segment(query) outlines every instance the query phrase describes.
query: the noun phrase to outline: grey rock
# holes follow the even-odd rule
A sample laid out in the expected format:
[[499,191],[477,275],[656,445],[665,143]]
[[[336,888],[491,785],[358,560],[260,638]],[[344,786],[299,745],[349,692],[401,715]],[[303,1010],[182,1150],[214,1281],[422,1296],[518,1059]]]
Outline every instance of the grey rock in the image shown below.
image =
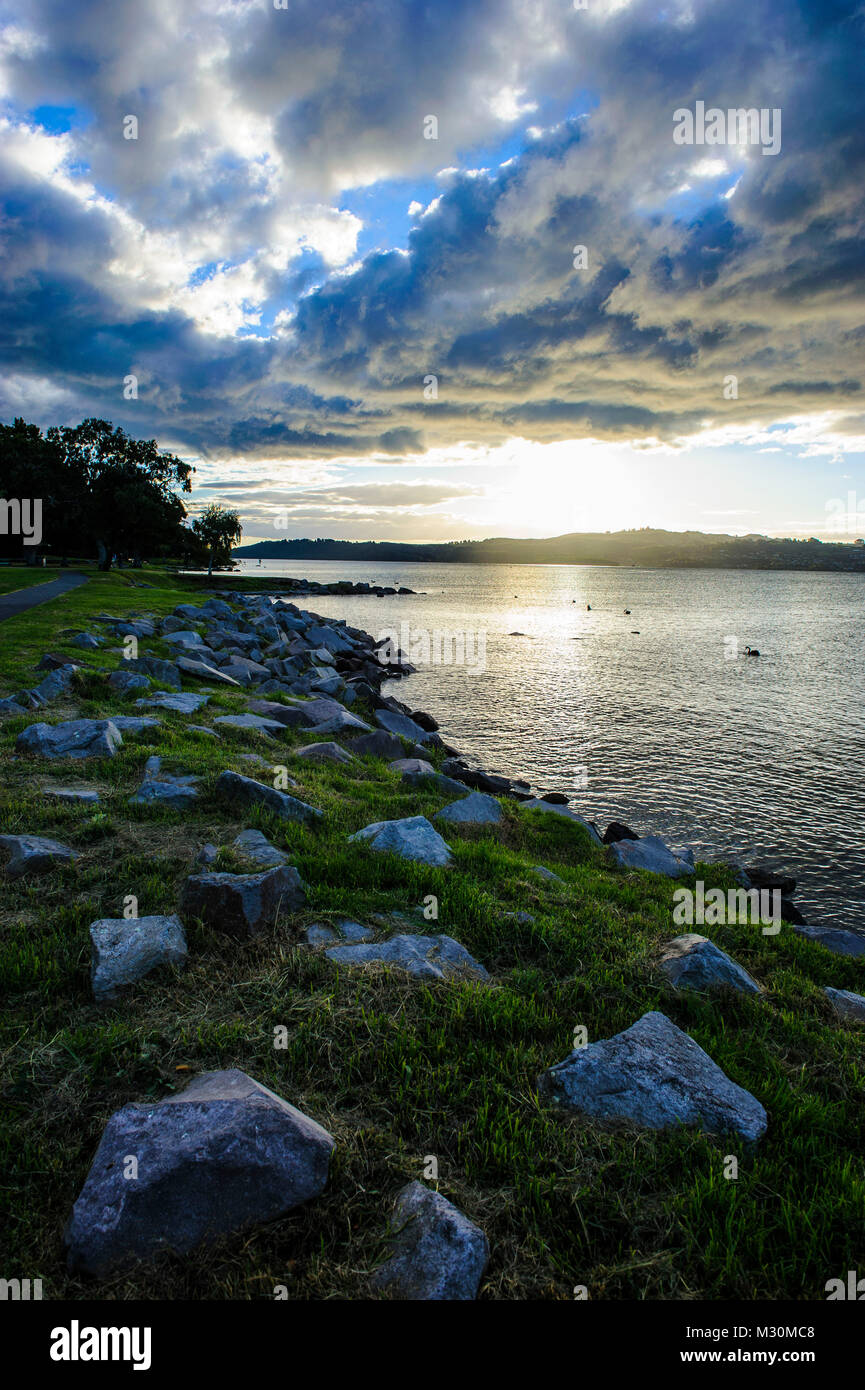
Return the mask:
[[610,853],[619,867],[639,869],[673,878],[688,876],[694,872],[693,856],[676,855],[658,836],[649,836],[636,840],[621,840],[610,846]]
[[196,864],[203,867],[208,867],[215,863],[218,856],[218,847],[210,843],[206,843],[199,851],[195,859]]
[[[326,1185],[334,1140],[320,1125],[239,1070],[202,1073],[182,1092],[155,1103],[129,1105],[111,1115],[65,1233],[70,1269],[102,1277],[131,1263],[171,1251],[181,1255],[215,1239],[276,1218],[320,1193]],[[125,1158],[131,1154],[138,1159],[138,1178],[127,1180]]]
[[370,725],[344,708],[336,715],[315,726],[313,731],[319,735],[359,731],[370,732]]
[[381,728],[400,737],[410,740],[421,746],[430,740],[430,731],[425,730],[413,720],[406,715],[386,709],[380,709],[375,712],[375,719]]
[[304,712],[303,707],[284,705],[277,702],[264,700],[251,700],[249,704],[249,711],[269,719],[278,721],[286,727],[310,727],[314,720],[309,720]]
[[264,867],[274,867],[288,863],[289,855],[272,844],[262,832],[256,829],[249,829],[240,833],[233,842],[233,847],[238,854]]
[[748,973],[710,940],[696,933],[686,933],[672,940],[663,950],[660,961],[660,970],[676,988],[702,991],[728,987],[745,993],[756,994],[761,992],[760,987]]
[[328,958],[338,964],[349,966],[361,966],[369,964],[383,964],[399,968],[420,979],[444,980],[455,976],[468,975],[486,981],[490,978],[484,967],[478,963],[462,945],[447,935],[427,936],[401,933],[384,942],[355,944],[333,947],[326,952]]
[[209,696],[185,692],[157,691],[150,696],[136,700],[136,707],[143,708],[151,707],[161,708],[180,713],[191,714],[195,713],[209,702]]
[[189,876],[181,894],[181,910],[185,915],[198,918],[208,925],[236,936],[254,936],[275,923],[280,915],[300,910],[306,902],[305,888],[296,869],[285,864],[253,874],[209,873]]
[[[435,776],[435,767],[425,759],[400,757],[389,764],[389,770],[397,772],[404,776],[411,775],[423,777],[424,776]],[[462,784],[457,784],[462,791]]]
[[149,656],[144,656],[126,659],[120,669],[151,677],[163,685],[179,691],[181,687],[181,676],[177,664]]
[[187,946],[182,924],[178,917],[156,915],[130,919],[99,919],[90,925],[92,948],[91,981],[95,998],[101,1001],[113,998],[121,987],[134,982],[162,964],[186,964]]
[[284,819],[308,823],[314,823],[322,818],[322,812],[280,790],[231,771],[224,771],[217,780],[216,793],[219,798],[235,806],[260,805]]
[[146,761],[144,779],[137,792],[129,798],[130,804],[139,805],[160,805],[179,810],[187,809],[198,797],[198,778],[191,775],[174,775],[161,772],[161,758],[151,757]]
[[738,1133],[744,1141],[755,1142],[764,1132],[768,1121],[764,1108],[752,1095],[731,1081],[691,1037],[676,1027],[662,1012],[648,1012],[623,1033],[572,1052],[568,1058],[542,1074],[538,1082],[539,1093],[564,1108],[601,1119],[620,1119],[648,1129],[663,1130],[679,1124],[696,1126],[710,1133]]
[[160,727],[160,722],[156,717],[142,716],[111,715],[111,721],[122,734],[137,734]]
[[541,865],[535,865],[531,871],[546,882],[562,885],[565,885],[565,881],[559,876],[552,871]]
[[108,684],[116,693],[127,694],[137,690],[147,690],[150,685],[150,679],[147,675],[120,669],[111,673],[108,678]]
[[71,639],[69,644],[78,648],[88,650],[96,650],[100,648],[102,644],[100,639],[93,634],[85,632],[81,632]]
[[16,751],[26,753],[49,758],[67,758],[113,757],[122,745],[122,736],[116,724],[109,720],[83,719],[63,722],[53,726],[42,723],[34,723],[20,733],[16,741]]
[[0,846],[9,851],[10,857],[5,867],[7,877],[16,878],[44,873],[61,864],[74,862],[75,854],[69,847],[51,839],[32,835],[1,834],[0,839]]
[[405,1301],[471,1301],[476,1298],[481,1279],[489,1259],[489,1243],[483,1231],[440,1194],[415,1181],[403,1188],[397,1197],[391,1222],[392,1233],[390,1258],[372,1275],[373,1287]]
[[435,820],[454,824],[481,825],[498,824],[502,818],[502,808],[495,798],[479,792],[473,792],[461,800],[450,804],[436,814]]
[[374,934],[371,929],[348,919],[342,919],[333,926],[318,923],[310,925],[302,934],[306,944],[315,947],[337,944],[341,941],[353,943],[369,940]]
[[398,737],[383,730],[379,730],[353,739],[348,746],[355,755],[384,759],[390,762],[404,757],[403,745]]
[[52,799],[71,804],[98,804],[100,800],[99,792],[95,789],[90,787],[70,787],[46,786],[42,788],[44,795]]
[[182,630],[176,631],[163,632],[163,640],[167,643],[173,646],[192,647],[199,647],[204,645],[203,639],[199,633],[193,630],[188,629]]
[[824,992],[837,1015],[845,1020],[857,1022],[865,1022],[865,997],[850,991],[826,987]]
[[239,682],[230,675],[216,668],[188,657],[179,657],[177,663],[178,670],[198,679],[203,679],[237,687]]
[[255,714],[245,713],[247,714],[221,716],[214,719],[214,725],[222,727],[255,732],[273,736],[284,736],[286,726],[279,721]]
[[317,763],[328,762],[344,764],[350,764],[357,761],[352,754],[334,742],[317,742],[295,750],[295,756],[304,760]]
[[427,819],[423,815],[370,824],[349,837],[349,842],[368,841],[373,851],[394,853],[405,859],[441,867],[449,866],[452,861],[450,848]]
[[844,929],[805,925],[793,925],[792,929],[805,938],[837,954],[854,957],[865,955],[865,936]]
[[215,739],[219,739],[218,733],[211,728],[206,726],[201,726],[189,724],[187,727],[187,732],[193,732]]

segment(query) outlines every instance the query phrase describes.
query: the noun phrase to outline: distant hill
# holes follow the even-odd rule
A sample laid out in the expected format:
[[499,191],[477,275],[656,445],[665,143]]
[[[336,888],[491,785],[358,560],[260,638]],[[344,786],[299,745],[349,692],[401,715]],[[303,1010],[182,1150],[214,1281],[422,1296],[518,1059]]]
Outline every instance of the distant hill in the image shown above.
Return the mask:
[[322,560],[379,562],[553,564],[602,564],[659,568],[674,567],[752,569],[815,570],[865,572],[865,545],[843,542],[827,542],[748,535],[744,537],[709,534],[697,531],[675,532],[648,528],[610,533],[574,533],[546,539],[493,539],[439,543],[384,542],[313,539],[265,541],[233,550],[234,559]]

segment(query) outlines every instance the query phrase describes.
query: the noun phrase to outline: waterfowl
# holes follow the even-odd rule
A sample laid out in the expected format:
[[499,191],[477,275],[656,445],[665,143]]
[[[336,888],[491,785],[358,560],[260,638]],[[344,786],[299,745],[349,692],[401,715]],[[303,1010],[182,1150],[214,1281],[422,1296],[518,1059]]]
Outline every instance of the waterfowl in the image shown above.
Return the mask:
[[754,649],[750,647],[746,647],[744,655],[747,655],[756,657],[760,657],[760,652],[758,649]]

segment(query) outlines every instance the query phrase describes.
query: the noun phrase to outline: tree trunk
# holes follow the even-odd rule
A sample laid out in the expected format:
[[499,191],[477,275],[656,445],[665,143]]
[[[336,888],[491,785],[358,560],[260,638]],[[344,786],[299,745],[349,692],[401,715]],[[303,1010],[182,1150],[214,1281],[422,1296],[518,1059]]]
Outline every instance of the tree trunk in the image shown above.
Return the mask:
[[212,576],[213,567],[215,551],[215,546],[211,548],[209,558],[208,578]]
[[101,539],[97,539],[98,569],[103,572],[108,572],[111,567],[111,554],[109,550]]

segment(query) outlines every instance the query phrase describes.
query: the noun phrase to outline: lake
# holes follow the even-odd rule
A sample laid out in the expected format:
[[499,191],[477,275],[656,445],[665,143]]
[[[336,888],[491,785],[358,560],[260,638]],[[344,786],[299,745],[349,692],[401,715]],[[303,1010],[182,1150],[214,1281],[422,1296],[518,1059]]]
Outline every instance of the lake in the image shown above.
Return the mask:
[[[471,664],[430,664],[384,690],[438,718],[443,738],[484,769],[524,778],[540,790],[562,790],[602,831],[613,818],[695,850],[696,856],[714,860],[729,855],[785,867],[799,877],[798,904],[812,922],[865,928],[865,858],[861,849],[865,774],[865,576],[820,573],[648,570],[593,566],[422,565],[410,564],[244,562],[243,573],[302,576],[323,582],[346,578],[424,591],[398,597],[310,597],[299,604],[379,635],[408,623],[411,641],[438,632],[464,632],[475,645]],[[760,650],[759,658],[743,655],[747,645]]]

